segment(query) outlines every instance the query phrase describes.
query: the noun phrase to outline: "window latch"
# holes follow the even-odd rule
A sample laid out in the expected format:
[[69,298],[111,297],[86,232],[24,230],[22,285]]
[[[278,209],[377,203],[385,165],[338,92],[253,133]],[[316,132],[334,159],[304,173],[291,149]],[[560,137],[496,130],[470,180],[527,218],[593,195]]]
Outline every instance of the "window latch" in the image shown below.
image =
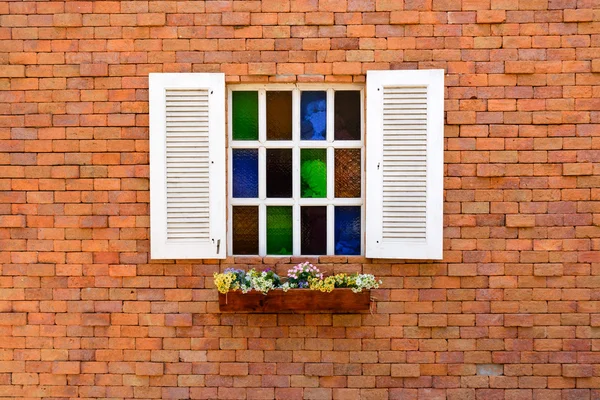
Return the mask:
[[217,242],[216,247],[217,245],[217,249],[216,253],[219,254],[220,245],[221,239],[218,239]]

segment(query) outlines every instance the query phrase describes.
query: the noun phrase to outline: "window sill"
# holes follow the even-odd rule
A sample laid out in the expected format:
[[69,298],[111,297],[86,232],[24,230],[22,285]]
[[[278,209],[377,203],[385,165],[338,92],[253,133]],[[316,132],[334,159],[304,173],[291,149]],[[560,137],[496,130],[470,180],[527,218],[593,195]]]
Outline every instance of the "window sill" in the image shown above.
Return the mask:
[[271,290],[267,295],[257,292],[252,292],[244,294],[240,291],[233,291],[226,294],[219,293],[219,307],[221,312],[272,312],[295,311],[314,311],[347,312],[370,310],[371,298],[370,289],[355,294],[350,288],[338,288],[329,293],[306,289],[291,289],[286,292],[282,290]]

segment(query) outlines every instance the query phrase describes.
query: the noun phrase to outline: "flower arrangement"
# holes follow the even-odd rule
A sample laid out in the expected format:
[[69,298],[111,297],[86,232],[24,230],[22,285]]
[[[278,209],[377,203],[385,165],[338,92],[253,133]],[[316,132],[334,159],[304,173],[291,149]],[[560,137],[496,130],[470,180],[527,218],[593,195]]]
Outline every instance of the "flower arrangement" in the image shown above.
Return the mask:
[[245,276],[250,278],[250,282],[252,289],[259,291],[266,295],[268,292],[270,290],[280,286],[280,277],[269,269],[261,272],[256,271],[255,269],[251,269]]
[[283,285],[287,285],[284,290],[291,288],[310,288],[310,281],[316,279],[323,280],[323,275],[317,267],[308,262],[304,262],[299,264],[288,270],[287,276],[288,278],[287,282]]
[[349,274],[341,273],[323,278],[323,273],[315,266],[308,262],[304,262],[296,265],[287,271],[287,281],[282,283],[281,278],[271,269],[260,271],[253,269],[246,271],[239,269],[228,268],[222,273],[214,273],[214,282],[219,292],[224,294],[230,291],[240,290],[244,293],[254,290],[266,295],[270,290],[279,289],[286,291],[292,288],[303,288],[325,292],[330,292],[337,288],[349,288],[355,293],[371,289],[378,288],[382,281],[377,279],[371,274]]
[[330,292],[335,288],[350,288],[353,292],[357,293],[363,290],[367,290],[380,287],[379,286],[382,282],[381,280],[377,281],[372,274],[357,274],[357,273],[348,275],[344,273],[340,273],[323,279],[312,279],[310,282],[310,290],[319,290],[325,292]]
[[270,290],[280,286],[280,277],[270,269],[260,272],[253,269],[246,271],[239,269],[228,268],[222,273],[215,273],[213,274],[215,285],[220,293],[224,294],[231,290],[241,290],[244,294],[252,290],[256,290],[265,294]]

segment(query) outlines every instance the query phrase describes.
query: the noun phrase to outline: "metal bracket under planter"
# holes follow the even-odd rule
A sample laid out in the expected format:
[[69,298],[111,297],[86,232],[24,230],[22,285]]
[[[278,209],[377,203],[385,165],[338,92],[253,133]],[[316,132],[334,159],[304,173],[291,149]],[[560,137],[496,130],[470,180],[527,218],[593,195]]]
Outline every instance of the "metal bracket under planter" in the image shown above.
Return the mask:
[[248,312],[269,312],[292,311],[319,311],[342,312],[369,310],[371,303],[370,289],[355,294],[350,288],[337,288],[330,293],[306,289],[291,289],[286,292],[282,290],[271,290],[265,295],[254,291],[244,294],[240,291],[232,291],[225,294],[219,293],[219,305],[220,311],[235,312],[243,311]]

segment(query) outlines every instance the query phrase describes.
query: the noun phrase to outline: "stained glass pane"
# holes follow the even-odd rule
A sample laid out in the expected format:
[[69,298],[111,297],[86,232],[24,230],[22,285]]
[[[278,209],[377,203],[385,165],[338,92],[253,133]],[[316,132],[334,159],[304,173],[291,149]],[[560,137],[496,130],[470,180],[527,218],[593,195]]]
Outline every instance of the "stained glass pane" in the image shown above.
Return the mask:
[[360,140],[361,136],[361,116],[360,91],[335,91],[335,108],[334,112],[335,116],[335,123],[334,136],[335,140]]
[[267,197],[274,198],[288,198],[292,197],[292,149],[267,149],[266,165],[267,187]]
[[327,198],[327,160],[326,149],[301,149],[301,198]]
[[335,255],[360,255],[361,245],[361,206],[335,206],[335,231],[334,235],[335,239]]
[[361,197],[361,149],[335,149],[335,197],[340,198],[354,198]]
[[306,91],[301,93],[301,140],[326,140],[326,135],[327,116],[326,109],[326,91]]
[[258,254],[258,238],[259,228],[258,207],[254,206],[234,206],[232,214],[233,236],[233,254],[243,255],[244,254]]
[[301,255],[312,255],[327,254],[327,207],[323,206],[319,206],[315,207],[311,206],[301,207]]
[[293,250],[292,206],[269,206],[267,209],[267,254],[272,255],[291,255]]
[[268,91],[266,96],[267,106],[267,140],[292,140],[292,91]]
[[235,198],[258,198],[258,149],[234,149],[232,162],[233,166],[233,191],[232,196]]
[[233,140],[258,140],[258,92],[254,91],[232,91],[232,124]]

